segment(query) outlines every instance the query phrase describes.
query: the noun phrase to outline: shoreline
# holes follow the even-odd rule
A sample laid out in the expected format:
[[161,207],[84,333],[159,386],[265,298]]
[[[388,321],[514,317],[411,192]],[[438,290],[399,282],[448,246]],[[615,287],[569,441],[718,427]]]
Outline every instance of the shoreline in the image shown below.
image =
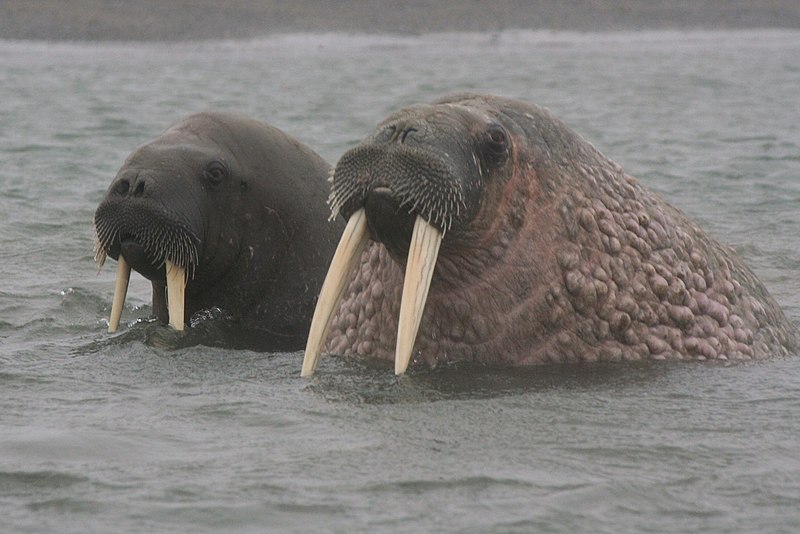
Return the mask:
[[284,4],[277,0],[229,0],[222,8],[216,0],[138,0],[134,2],[115,0],[6,0],[0,8],[0,40],[69,41],[154,41],[171,42],[254,39],[282,34],[321,33],[415,35],[434,33],[495,32],[514,30],[570,31],[582,33],[653,30],[800,29],[800,3],[795,0],[762,0],[756,5],[744,0],[674,0],[667,5],[649,0],[576,0],[568,3],[555,0],[496,0],[490,4],[452,0],[414,0],[401,4],[378,0],[301,0]]
[[684,38],[713,42],[717,35],[739,34],[744,38],[760,39],[773,39],[790,38],[800,34],[800,28],[787,28],[755,27],[751,28],[654,28],[609,30],[529,29],[513,28],[495,31],[474,31],[450,30],[400,34],[357,31],[305,31],[279,32],[249,37],[226,37],[203,39],[140,40],[39,39],[21,39],[0,37],[0,42],[8,46],[32,47],[45,46],[81,47],[92,46],[166,47],[171,48],[236,45],[245,43],[257,46],[309,46],[324,48],[329,45],[372,46],[414,44],[418,38],[426,38],[448,43],[456,40],[473,39],[492,44],[521,40],[554,46],[580,43],[582,39],[596,43],[606,40],[613,42],[646,44],[650,42],[669,41]]

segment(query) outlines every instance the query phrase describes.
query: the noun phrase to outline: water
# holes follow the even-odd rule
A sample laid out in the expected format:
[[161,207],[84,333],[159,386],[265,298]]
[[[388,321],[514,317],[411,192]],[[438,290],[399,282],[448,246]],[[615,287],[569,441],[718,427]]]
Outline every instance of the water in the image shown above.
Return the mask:
[[333,162],[393,109],[461,90],[492,92],[544,104],[639,179],[693,216],[712,234],[738,249],[794,321],[800,321],[800,31],[576,34],[518,32],[407,37],[320,35],[195,44],[79,44],[0,42],[0,531],[61,531],[612,532],[796,532],[800,524],[800,357],[736,366],[689,364],[542,367],[528,370],[418,369],[399,380],[382,364],[325,358],[313,380],[299,379],[301,354],[269,354],[200,345],[158,326],[136,321],[149,313],[149,285],[134,274],[121,334],[104,333],[112,294],[113,267],[98,272],[92,257],[91,216],[117,169],[131,151],[181,117],[202,109],[228,109],[266,120],[303,140]]

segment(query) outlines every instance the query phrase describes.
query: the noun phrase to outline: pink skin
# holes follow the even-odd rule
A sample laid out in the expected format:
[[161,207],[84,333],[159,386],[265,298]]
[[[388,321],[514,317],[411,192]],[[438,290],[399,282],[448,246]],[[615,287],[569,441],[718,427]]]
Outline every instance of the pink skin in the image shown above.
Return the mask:
[[[509,162],[482,175],[479,208],[472,219],[446,232],[415,347],[415,360],[432,365],[461,360],[487,364],[524,365],[557,362],[640,360],[751,360],[798,350],[798,333],[760,282],[731,249],[714,241],[686,216],[649,191],[542,108],[491,96],[455,96],[436,105],[406,110],[396,114],[452,137],[468,115],[475,121],[465,130],[464,139],[490,122],[499,122],[508,129]],[[374,241],[368,247],[331,326],[326,351],[334,354],[393,360],[405,260]],[[442,118],[450,114],[458,118],[449,123]]]

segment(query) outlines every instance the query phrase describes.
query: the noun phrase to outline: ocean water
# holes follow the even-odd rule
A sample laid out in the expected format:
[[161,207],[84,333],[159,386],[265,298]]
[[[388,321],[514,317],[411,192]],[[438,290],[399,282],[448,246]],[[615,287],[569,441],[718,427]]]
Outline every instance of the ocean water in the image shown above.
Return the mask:
[[794,322],[800,321],[800,36],[796,31],[581,33],[534,32],[402,36],[292,35],[255,40],[173,44],[0,42],[0,531],[7,532],[278,532],[800,532],[800,357],[740,365],[668,364],[574,365],[505,370],[475,368],[415,369],[399,380],[382,364],[325,358],[313,379],[299,378],[302,353],[268,354],[214,345],[197,333],[183,336],[148,322],[150,286],[134,273],[120,334],[105,334],[113,286],[113,264],[99,271],[93,261],[91,216],[126,155],[181,117],[203,109],[231,109],[274,124],[310,145],[332,163],[392,110],[456,91],[491,92],[544,104],[645,184],[697,219],[708,232],[739,250]]

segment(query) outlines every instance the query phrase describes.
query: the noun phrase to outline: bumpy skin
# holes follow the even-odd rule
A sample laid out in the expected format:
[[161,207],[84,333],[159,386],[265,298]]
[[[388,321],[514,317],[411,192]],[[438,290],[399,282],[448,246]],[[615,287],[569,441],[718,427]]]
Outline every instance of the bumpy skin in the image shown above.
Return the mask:
[[210,112],[193,115],[176,123],[160,136],[138,148],[126,159],[95,214],[99,260],[108,255],[116,260],[121,252],[135,270],[152,281],[154,313],[166,322],[164,259],[168,259],[188,269],[185,305],[187,321],[194,313],[217,306],[226,315],[259,331],[259,347],[268,350],[295,350],[303,347],[317,296],[342,225],[328,223],[325,203],[328,192],[329,165],[312,150],[273,126],[231,113]]
[[[432,105],[408,108],[388,118],[354,153],[390,153],[398,143],[413,144],[414,153],[428,150],[437,158],[473,159],[478,165],[466,165],[478,175],[462,179],[477,204],[473,213],[454,221],[445,234],[414,351],[415,359],[432,365],[459,360],[491,364],[525,365],[552,362],[639,360],[748,360],[798,351],[798,333],[760,282],[732,250],[708,237],[694,222],[641,185],[546,110],[517,101],[481,95],[454,95]],[[407,245],[408,236],[391,236],[390,229],[371,229],[373,237],[390,244],[370,242],[328,335],[327,351],[335,354],[393,359],[404,267],[401,241]],[[391,173],[379,167],[389,158],[372,155],[359,158],[357,167],[369,177],[382,176],[380,186],[389,186],[405,177],[385,178]],[[506,152],[498,162],[487,161],[484,134],[499,125],[506,132]],[[363,202],[359,198],[339,202],[346,217]],[[336,176],[343,162],[352,167],[347,153],[337,167]],[[408,220],[398,220],[396,225],[408,227]],[[402,130],[402,136],[385,134]]]

